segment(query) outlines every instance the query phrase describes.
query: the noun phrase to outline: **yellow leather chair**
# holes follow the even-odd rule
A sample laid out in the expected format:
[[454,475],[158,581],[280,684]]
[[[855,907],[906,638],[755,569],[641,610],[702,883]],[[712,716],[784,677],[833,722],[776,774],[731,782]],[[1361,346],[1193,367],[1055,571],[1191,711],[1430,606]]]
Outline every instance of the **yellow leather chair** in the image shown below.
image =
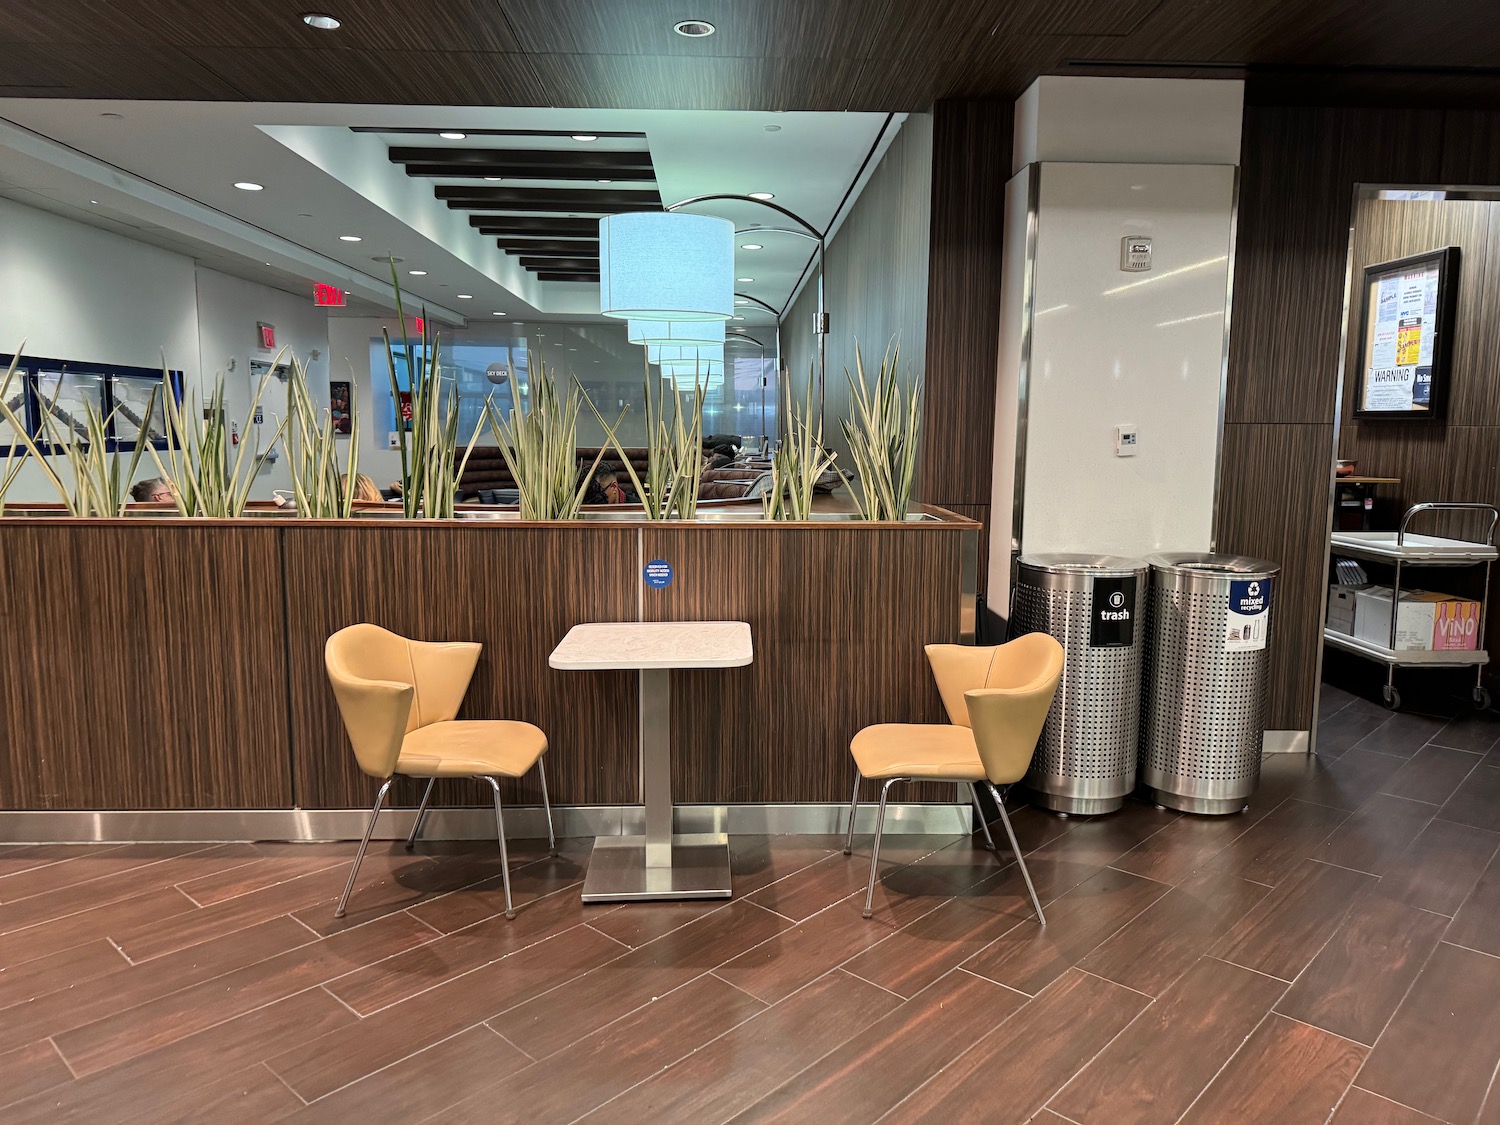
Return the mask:
[[335,914],[342,917],[388,790],[398,774],[429,779],[406,845],[410,851],[419,836],[436,779],[469,776],[489,783],[493,792],[507,918],[514,918],[499,777],[518,778],[535,766],[538,771],[547,818],[549,846],[556,851],[542,756],[549,746],[544,732],[529,723],[508,720],[462,721],[455,720],[483,647],[477,642],[415,642],[371,624],[357,624],[338,631],[325,642],[325,665],[355,757],[364,773],[382,780],[369,822]]
[[1062,673],[1063,647],[1049,634],[1032,633],[995,648],[933,643],[925,649],[950,721],[950,725],[884,724],[864,728],[852,740],[850,750],[857,766],[844,854],[851,855],[861,779],[883,780],[876,822],[864,916],[871,918],[880,842],[888,791],[896,781],[940,781],[967,784],[991,851],[995,846],[978,799],[977,784],[984,783],[991,791],[1038,917],[1045,926],[1045,918],[997,787],[1018,782],[1027,772]]

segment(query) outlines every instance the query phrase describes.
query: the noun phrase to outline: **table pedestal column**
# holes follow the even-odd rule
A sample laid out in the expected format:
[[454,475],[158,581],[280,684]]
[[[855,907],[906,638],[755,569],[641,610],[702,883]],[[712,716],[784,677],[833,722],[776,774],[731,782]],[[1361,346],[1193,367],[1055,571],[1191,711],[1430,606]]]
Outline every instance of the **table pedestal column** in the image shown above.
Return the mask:
[[582,892],[583,902],[731,898],[729,851],[726,833],[674,834],[671,786],[670,669],[642,669],[640,674],[640,756],[645,829],[644,836],[597,837]]

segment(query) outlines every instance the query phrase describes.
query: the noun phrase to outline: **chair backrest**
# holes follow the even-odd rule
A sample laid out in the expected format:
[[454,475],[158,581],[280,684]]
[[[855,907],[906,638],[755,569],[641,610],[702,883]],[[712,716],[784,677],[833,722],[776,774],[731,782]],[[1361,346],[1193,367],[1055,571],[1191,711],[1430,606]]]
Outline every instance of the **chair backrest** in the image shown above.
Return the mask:
[[418,728],[455,718],[475,669],[482,646],[472,642],[415,642],[372,624],[363,623],[347,627],[333,634],[325,644],[325,665],[347,733],[361,768],[372,776],[387,777],[393,772],[405,734]]
[[1045,633],[1031,633],[999,646],[928,645],[926,651],[946,709],[953,724],[971,727],[988,779],[995,784],[1011,784],[1025,775],[1055,695],[1063,667],[1063,649],[1056,639]]

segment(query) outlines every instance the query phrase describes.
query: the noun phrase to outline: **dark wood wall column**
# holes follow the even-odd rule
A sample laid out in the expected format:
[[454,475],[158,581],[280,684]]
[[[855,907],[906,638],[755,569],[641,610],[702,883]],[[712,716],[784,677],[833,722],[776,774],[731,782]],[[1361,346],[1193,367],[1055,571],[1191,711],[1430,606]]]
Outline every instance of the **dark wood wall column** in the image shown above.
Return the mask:
[[[925,402],[919,482],[920,498],[987,524],[989,515],[999,320],[1005,184],[1011,173],[1014,108],[1010,100],[951,100],[934,105]],[[987,571],[987,534],[981,534],[978,572],[981,597]]]

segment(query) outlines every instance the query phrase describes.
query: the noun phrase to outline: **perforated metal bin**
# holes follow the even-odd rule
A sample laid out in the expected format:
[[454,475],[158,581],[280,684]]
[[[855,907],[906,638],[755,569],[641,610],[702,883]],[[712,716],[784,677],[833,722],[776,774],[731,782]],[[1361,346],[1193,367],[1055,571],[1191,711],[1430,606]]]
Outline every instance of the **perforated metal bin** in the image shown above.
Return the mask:
[[1117,811],[1135,787],[1145,600],[1148,568],[1142,560],[1114,556],[1060,553],[1023,555],[1019,560],[1012,614],[1012,633],[1048,632],[1063,645],[1064,673],[1024,784],[1034,804],[1062,813],[1093,814]]
[[1175,553],[1148,557],[1151,570],[1139,777],[1143,789],[1160,805],[1187,812],[1221,814],[1242,811],[1258,785],[1263,740],[1269,635],[1277,564],[1245,556]]

